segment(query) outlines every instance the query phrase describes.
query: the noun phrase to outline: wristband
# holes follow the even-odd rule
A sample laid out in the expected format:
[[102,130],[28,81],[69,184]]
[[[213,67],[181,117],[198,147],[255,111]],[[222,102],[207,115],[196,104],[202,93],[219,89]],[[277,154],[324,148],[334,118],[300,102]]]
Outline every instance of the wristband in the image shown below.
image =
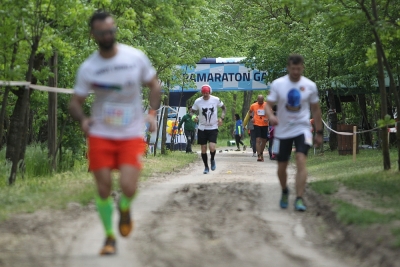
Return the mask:
[[157,112],[156,110],[151,110],[153,109],[149,110],[148,114],[151,115],[156,116]]
[[317,129],[316,134],[321,135],[323,135],[323,130],[318,130]]

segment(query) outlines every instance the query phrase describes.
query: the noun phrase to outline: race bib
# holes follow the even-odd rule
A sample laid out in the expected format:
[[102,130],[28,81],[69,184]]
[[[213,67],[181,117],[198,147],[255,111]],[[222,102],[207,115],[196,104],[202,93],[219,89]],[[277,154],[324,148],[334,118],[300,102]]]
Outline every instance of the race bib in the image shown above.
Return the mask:
[[273,141],[272,149],[272,153],[277,155],[279,154],[280,144],[280,140],[276,138],[274,138]]
[[103,104],[102,117],[103,122],[106,124],[114,126],[125,126],[130,124],[131,123],[134,116],[134,109],[132,104],[123,104],[107,102]]
[[307,145],[312,146],[313,142],[312,139],[312,135],[311,131],[306,131],[304,132],[304,136],[305,144]]
[[260,116],[265,116],[265,110],[263,109],[258,109],[257,111],[257,115]]

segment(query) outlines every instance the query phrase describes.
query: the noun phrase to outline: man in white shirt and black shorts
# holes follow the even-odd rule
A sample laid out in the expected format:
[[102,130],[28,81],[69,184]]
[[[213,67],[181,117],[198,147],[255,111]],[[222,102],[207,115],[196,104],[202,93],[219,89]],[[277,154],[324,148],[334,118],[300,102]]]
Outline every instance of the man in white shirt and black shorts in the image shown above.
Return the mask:
[[[223,121],[225,117],[226,109],[222,101],[217,97],[211,95],[213,89],[208,85],[203,85],[201,89],[202,97],[196,99],[192,107],[192,112],[198,113],[198,117],[195,121],[199,121],[198,130],[198,142],[201,146],[201,156],[204,163],[205,168],[203,173],[205,174],[209,173],[208,159],[207,154],[207,143],[209,143],[209,147],[211,159],[211,169],[213,172],[216,168],[215,158],[217,138],[218,136],[218,126],[221,126]],[[221,117],[218,119],[218,107],[222,109]]]
[[[302,56],[297,54],[289,55],[287,66],[288,74],[273,81],[271,85],[270,93],[267,98],[268,104],[266,110],[271,125],[276,125],[273,148],[273,153],[277,153],[278,169],[278,175],[282,189],[282,196],[280,202],[280,207],[284,209],[288,207],[288,200],[289,192],[287,186],[287,168],[292,149],[293,142],[296,148],[296,163],[297,167],[296,180],[296,191],[295,210],[300,211],[305,211],[306,207],[302,198],[306,183],[307,176],[306,163],[308,151],[313,144],[312,135],[310,128],[310,109],[315,122],[316,130],[316,134],[314,140],[314,145],[319,146],[322,142],[323,129],[322,128],[321,111],[319,103],[318,90],[316,84],[302,75],[304,68],[304,60]],[[276,117],[271,108],[276,104],[277,107]]]

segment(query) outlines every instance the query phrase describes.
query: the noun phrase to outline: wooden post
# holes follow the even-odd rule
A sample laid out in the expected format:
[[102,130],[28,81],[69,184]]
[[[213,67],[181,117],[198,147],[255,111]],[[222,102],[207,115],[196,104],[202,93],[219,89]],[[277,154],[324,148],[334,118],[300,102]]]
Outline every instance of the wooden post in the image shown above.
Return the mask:
[[357,161],[356,160],[357,146],[357,138],[356,134],[357,130],[357,126],[353,126],[353,162]]

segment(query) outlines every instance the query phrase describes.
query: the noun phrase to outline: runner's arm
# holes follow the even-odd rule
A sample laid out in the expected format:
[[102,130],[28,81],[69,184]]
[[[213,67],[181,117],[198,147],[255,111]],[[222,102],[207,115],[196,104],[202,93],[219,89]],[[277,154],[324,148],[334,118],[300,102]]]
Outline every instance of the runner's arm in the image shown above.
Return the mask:
[[86,99],[86,96],[80,96],[74,93],[70,101],[68,109],[70,114],[74,120],[81,122],[87,117],[84,113],[82,107]]
[[312,103],[310,104],[312,116],[314,120],[314,123],[317,134],[318,132],[323,130],[322,122],[321,111],[320,105],[318,101],[317,103]]
[[178,131],[181,129],[182,125],[185,121],[187,117],[186,115],[184,116],[183,117],[180,121],[178,125]]
[[249,110],[247,113],[245,118],[243,122],[244,127],[247,127],[248,121],[249,123],[250,115],[251,111]]
[[225,105],[222,105],[221,108],[222,109],[221,118],[223,121],[225,118],[226,113],[226,109]]
[[273,114],[273,112],[271,106],[272,108],[275,104],[275,103],[271,101],[267,101],[267,103],[264,108],[265,112],[269,119]]
[[150,104],[151,109],[155,111],[159,109],[160,108],[161,100],[161,86],[157,76],[156,74],[150,81],[145,84],[150,90],[149,98]]

